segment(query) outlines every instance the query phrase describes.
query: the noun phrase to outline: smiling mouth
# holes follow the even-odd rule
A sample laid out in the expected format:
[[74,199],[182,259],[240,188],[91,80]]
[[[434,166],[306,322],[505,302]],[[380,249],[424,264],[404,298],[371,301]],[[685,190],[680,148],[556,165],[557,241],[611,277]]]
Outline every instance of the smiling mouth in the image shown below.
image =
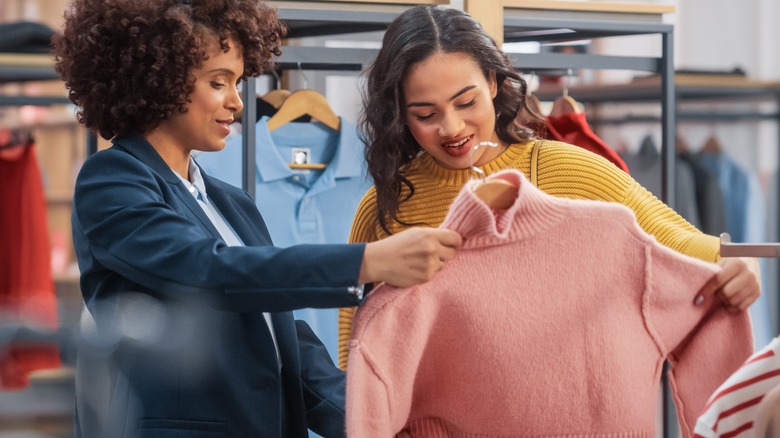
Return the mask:
[[452,143],[446,144],[442,144],[445,148],[449,148],[456,149],[461,147],[467,143],[472,137],[473,136],[468,136],[459,141]]

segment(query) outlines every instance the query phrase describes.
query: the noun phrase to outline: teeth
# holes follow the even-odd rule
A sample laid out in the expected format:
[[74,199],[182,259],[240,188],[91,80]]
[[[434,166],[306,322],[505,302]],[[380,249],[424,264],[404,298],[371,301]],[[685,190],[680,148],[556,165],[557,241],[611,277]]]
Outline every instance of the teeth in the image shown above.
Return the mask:
[[457,148],[465,144],[470,138],[471,137],[468,137],[456,143],[452,144],[448,144],[444,145],[445,147],[450,148]]

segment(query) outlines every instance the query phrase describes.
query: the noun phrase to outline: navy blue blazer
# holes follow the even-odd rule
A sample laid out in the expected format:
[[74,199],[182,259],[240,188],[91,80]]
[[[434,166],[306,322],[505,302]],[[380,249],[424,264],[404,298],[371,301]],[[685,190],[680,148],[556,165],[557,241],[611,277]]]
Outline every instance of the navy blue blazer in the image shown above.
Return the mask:
[[[347,290],[356,284],[365,245],[304,245],[283,249],[275,248],[254,202],[245,192],[203,174],[209,198],[247,246],[227,247],[197,202],[149,143],[138,134],[116,138],[111,148],[93,155],[83,165],[76,183],[72,226],[84,300],[95,322],[95,331],[84,331],[77,361],[77,435],[87,438],[127,438],[308,437],[307,427],[326,437],[344,436],[345,377],[334,365],[317,337],[302,321],[294,321],[291,310],[306,307],[324,308],[358,305],[357,298]],[[278,355],[262,312],[271,312],[278,348]]]

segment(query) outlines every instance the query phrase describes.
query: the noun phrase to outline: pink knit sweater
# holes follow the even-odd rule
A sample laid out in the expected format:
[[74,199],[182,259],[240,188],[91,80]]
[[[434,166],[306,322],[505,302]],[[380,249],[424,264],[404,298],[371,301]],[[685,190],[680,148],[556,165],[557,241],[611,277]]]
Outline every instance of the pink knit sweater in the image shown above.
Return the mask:
[[442,227],[454,229],[464,237],[464,246],[432,282],[409,289],[381,285],[358,311],[354,322],[347,373],[347,437],[387,438],[404,429],[414,437],[445,437],[474,438],[530,436],[561,437],[655,437],[656,407],[663,362],[668,358],[672,364],[670,378],[684,437],[688,437],[708,397],[754,350],[748,313],[731,314],[723,310],[718,299],[708,296],[701,304],[694,304],[698,291],[718,270],[718,266],[684,256],[658,244],[640,229],[628,207],[616,204],[555,198],[541,192],[515,170],[494,174],[520,187],[516,203],[504,212],[493,212],[473,194],[474,181],[465,187],[455,200]]

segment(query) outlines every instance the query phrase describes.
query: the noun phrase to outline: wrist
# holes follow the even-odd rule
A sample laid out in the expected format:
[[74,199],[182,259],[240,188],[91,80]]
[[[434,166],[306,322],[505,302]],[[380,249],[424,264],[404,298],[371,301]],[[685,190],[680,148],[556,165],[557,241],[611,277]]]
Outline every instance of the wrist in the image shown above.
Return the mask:
[[374,243],[367,243],[365,247],[362,260],[357,282],[359,284],[365,284],[374,282],[376,279],[373,272],[373,265],[371,261],[373,257],[374,253]]

